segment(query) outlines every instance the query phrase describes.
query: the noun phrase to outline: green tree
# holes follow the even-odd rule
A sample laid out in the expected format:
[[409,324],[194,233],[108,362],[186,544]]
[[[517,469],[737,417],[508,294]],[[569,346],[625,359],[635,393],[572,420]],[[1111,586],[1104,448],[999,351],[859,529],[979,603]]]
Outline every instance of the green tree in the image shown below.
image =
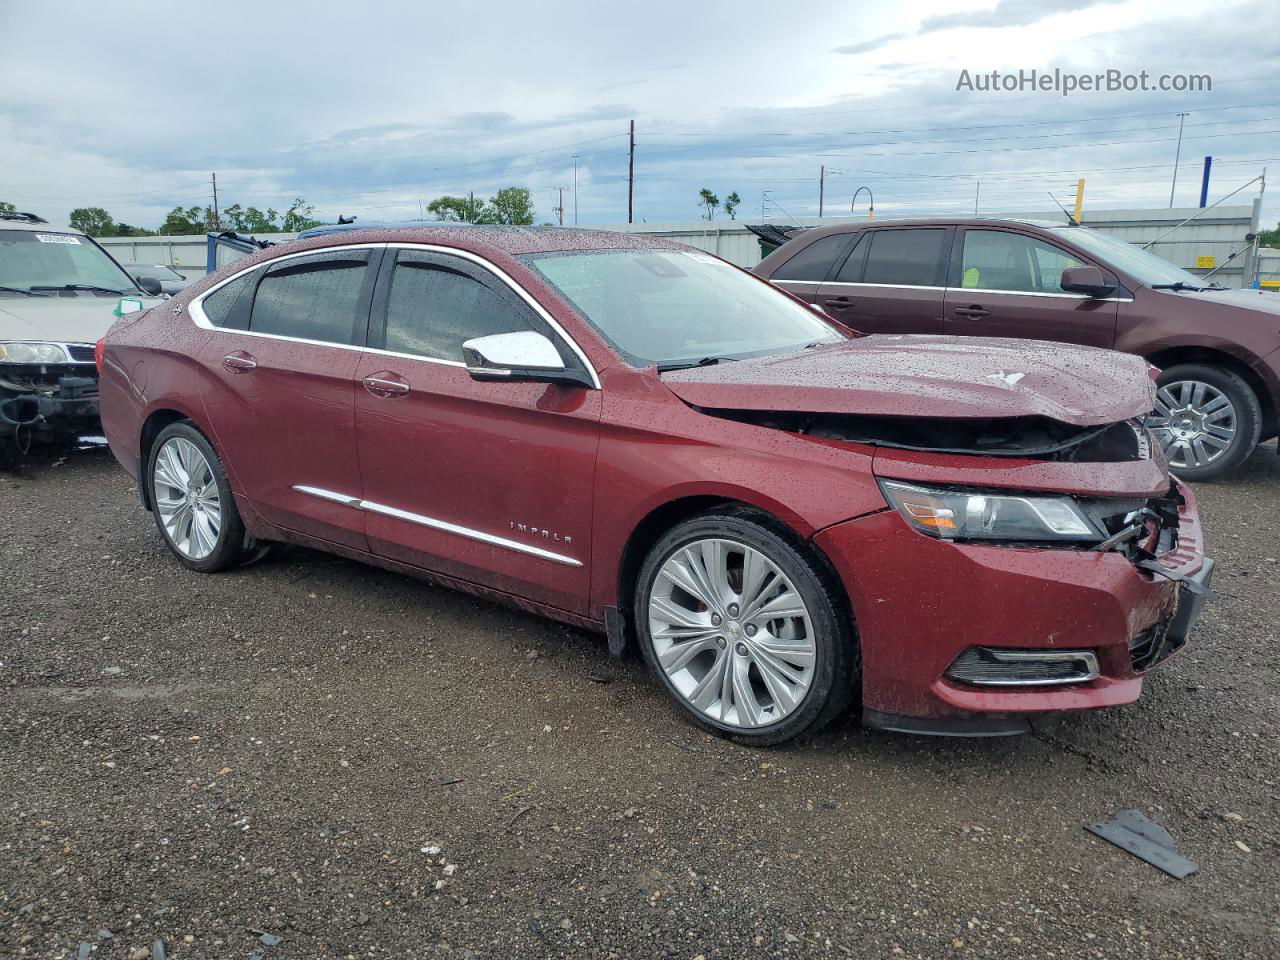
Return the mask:
[[9,202],[0,201],[0,213],[13,213],[17,212],[16,206]]
[[278,221],[279,213],[271,207],[265,213],[254,207],[243,208],[237,203],[222,210],[222,218],[230,228],[238,232],[260,233],[265,232],[280,232],[282,228]]
[[120,237],[143,236],[151,236],[156,235],[156,231],[149,230],[144,228],[132,226],[122,222],[117,222],[111,235]]
[[296,198],[285,213],[280,230],[284,232],[297,232],[321,225],[321,221],[312,218],[314,208],[306,203],[302,198]]
[[535,221],[535,210],[532,203],[529,189],[521,187],[507,187],[499,190],[497,194],[489,200],[475,221],[475,223],[509,225],[532,225]]
[[1270,247],[1280,247],[1280,223],[1275,230],[1261,230],[1258,234],[1258,242],[1259,246]]
[[709,221],[713,219],[720,203],[719,198],[707,188],[704,187],[699,191],[700,205],[703,209],[702,219]]
[[193,206],[188,208],[175,207],[167,216],[160,228],[160,233],[164,235],[190,235],[208,232],[214,229],[214,221],[211,207],[206,207]]
[[427,210],[435,216],[437,220],[443,221],[476,223],[484,210],[484,201],[475,199],[471,197],[460,197],[447,195],[431,201],[427,206]]
[[115,235],[115,222],[108,211],[100,207],[89,207],[87,208],[77,208],[71,211],[69,221],[71,226],[91,236],[98,237]]
[[735,191],[727,195],[723,203],[723,208],[732,221],[736,219],[736,210],[742,201],[740,197]]

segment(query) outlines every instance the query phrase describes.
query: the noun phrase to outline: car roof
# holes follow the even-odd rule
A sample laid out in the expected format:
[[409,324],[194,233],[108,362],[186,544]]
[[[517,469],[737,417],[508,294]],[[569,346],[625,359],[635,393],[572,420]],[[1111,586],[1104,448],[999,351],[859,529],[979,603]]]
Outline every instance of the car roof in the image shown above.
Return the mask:
[[69,226],[55,226],[33,214],[19,213],[0,213],[0,230],[26,231],[28,232],[61,233],[84,236],[84,232]]
[[466,249],[487,248],[515,256],[537,253],[616,249],[689,249],[683,244],[645,233],[623,233],[573,228],[518,226],[481,226],[455,223],[449,226],[417,226],[371,227],[331,232],[277,245],[269,249],[277,252],[296,243],[303,243],[309,249],[321,249],[326,246],[368,243],[404,242],[429,243]]
[[[1014,224],[1045,229],[1078,226],[1067,222],[1014,217],[982,216],[965,216],[947,217],[922,217],[883,218],[872,221],[852,222],[846,221],[826,227],[813,227],[808,229],[820,229],[831,233],[855,231],[871,227],[904,225],[921,226],[978,226],[998,224]],[[795,233],[792,238],[801,234]]]

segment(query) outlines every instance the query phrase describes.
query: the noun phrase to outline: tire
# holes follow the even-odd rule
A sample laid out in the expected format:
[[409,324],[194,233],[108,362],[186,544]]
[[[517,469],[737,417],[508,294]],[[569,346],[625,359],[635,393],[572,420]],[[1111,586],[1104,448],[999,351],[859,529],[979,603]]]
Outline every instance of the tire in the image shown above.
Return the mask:
[[187,420],[170,424],[156,437],[148,456],[146,477],[153,515],[162,538],[172,554],[187,568],[201,573],[213,573],[227,570],[255,557],[262,548],[245,530],[220,458],[206,437]]
[[1183,480],[1196,481],[1215,479],[1241,465],[1257,445],[1261,434],[1262,414],[1260,403],[1250,386],[1238,375],[1221,367],[1193,363],[1176,365],[1162,372],[1157,382],[1157,405],[1155,414],[1147,419],[1147,425],[1163,448],[1173,473]]
[[636,633],[645,660],[667,690],[699,727],[745,744],[767,746],[815,734],[848,707],[859,687],[859,649],[845,601],[834,576],[810,547],[772,518],[748,510],[727,508],[696,516],[675,526],[653,546],[640,569],[633,605]]

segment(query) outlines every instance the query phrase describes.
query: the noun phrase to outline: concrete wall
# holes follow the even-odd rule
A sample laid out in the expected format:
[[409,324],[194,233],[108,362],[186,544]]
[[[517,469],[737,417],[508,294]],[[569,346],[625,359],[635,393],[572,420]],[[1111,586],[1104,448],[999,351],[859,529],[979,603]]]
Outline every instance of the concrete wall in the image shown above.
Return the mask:
[[[1152,246],[1152,252],[1200,276],[1209,272],[1209,267],[1197,267],[1200,258],[1212,257],[1216,270],[1212,279],[1230,286],[1243,286],[1254,277],[1254,258],[1244,237],[1257,229],[1257,204],[1216,207],[1172,232]],[[702,221],[599,225],[591,229],[653,234],[673,239],[707,251],[746,268],[762,259],[758,240],[740,221]],[[104,238],[99,241],[119,260],[171,265],[181,273],[197,278],[203,275],[206,259],[206,238],[202,235],[193,237]],[[1196,207],[1149,210],[1125,209],[1087,211],[1084,216],[1084,225],[1138,245],[1154,240],[1197,212]],[[832,225],[853,220],[863,222],[863,217],[800,218],[796,223],[805,226]],[[1061,211],[1007,214],[1007,216],[1062,222]],[[292,240],[297,234],[269,234],[258,239]],[[221,266],[235,257],[233,252],[223,248]],[[777,224],[794,222],[774,220]]]

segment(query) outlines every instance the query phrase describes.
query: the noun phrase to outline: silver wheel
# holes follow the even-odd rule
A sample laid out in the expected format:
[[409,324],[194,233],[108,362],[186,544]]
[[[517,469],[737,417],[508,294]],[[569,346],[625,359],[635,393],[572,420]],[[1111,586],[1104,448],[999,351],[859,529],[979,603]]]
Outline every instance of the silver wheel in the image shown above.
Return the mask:
[[207,558],[217,546],[222,524],[221,500],[213,468],[201,450],[187,438],[176,436],[166,441],[156,455],[152,480],[154,504],[166,536],[177,551],[189,559],[198,561]]
[[1161,444],[1172,468],[1200,468],[1215,462],[1227,453],[1236,441],[1238,429],[1238,415],[1231,398],[1213,385],[1197,380],[1182,380],[1166,384],[1157,391],[1155,415],[1147,419],[1147,425]]
[[789,715],[804,701],[813,679],[817,651],[810,612],[793,584],[763,552],[730,539],[708,538],[694,541],[676,550],[658,569],[650,595],[648,617],[655,658],[679,694],[695,709],[724,724],[747,729],[771,725]]

